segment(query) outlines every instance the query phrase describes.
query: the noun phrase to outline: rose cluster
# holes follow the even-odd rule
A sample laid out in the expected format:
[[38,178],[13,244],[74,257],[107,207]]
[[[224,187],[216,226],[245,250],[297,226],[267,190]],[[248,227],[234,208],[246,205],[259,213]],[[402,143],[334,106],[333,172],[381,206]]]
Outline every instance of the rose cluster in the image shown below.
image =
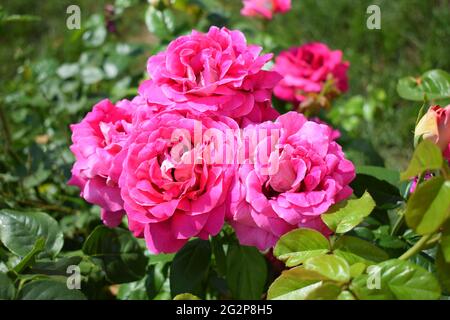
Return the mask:
[[247,43],[242,32],[213,27],[206,33],[194,31],[171,42],[165,51],[149,58],[147,68],[150,79],[140,84],[137,97],[115,103],[104,100],[95,105],[80,123],[72,125],[72,151],[76,159],[69,184],[79,187],[84,200],[101,207],[101,218],[107,226],[114,227],[120,224],[125,216],[130,230],[135,236],[144,238],[151,253],[176,252],[192,237],[206,239],[217,234],[226,221],[234,228],[240,243],[255,246],[262,250],[272,247],[281,235],[299,226],[304,226],[330,233],[319,217],[332,205],[350,196],[352,191],[349,185],[355,174],[354,165],[346,159],[336,140],[336,130],[318,121],[311,121],[298,112],[290,112],[280,116],[270,103],[273,90],[282,77],[276,71],[267,71],[262,68],[271,58],[272,54],[261,54],[262,48]]

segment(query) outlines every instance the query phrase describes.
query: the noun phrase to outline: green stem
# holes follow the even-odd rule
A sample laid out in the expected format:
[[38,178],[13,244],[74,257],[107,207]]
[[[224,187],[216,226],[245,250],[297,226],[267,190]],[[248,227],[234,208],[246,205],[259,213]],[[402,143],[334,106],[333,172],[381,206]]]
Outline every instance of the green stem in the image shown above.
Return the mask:
[[426,246],[427,247],[428,247],[434,244],[440,240],[441,238],[441,233],[437,233],[439,234],[436,234],[427,241]]
[[404,214],[402,213],[398,218],[395,223],[392,229],[390,234],[391,236],[395,236],[400,229],[403,225],[404,221]]
[[421,251],[423,247],[427,244],[428,240],[431,238],[432,234],[428,234],[421,237],[415,244],[399,257],[399,259],[403,260],[407,260],[413,256]]

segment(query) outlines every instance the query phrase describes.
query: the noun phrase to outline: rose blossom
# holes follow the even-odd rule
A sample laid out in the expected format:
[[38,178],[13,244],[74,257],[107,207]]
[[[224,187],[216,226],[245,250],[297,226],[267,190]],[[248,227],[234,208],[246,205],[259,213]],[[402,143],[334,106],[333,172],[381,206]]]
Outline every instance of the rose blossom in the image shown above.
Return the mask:
[[317,43],[310,43],[281,52],[277,58],[273,69],[284,77],[275,88],[274,93],[279,98],[297,104],[304,101],[312,94],[318,94],[323,90],[324,86],[327,81],[332,81],[332,86],[331,91],[336,90],[340,92],[344,92],[348,90],[347,70],[349,66],[349,62],[342,60],[342,52],[338,50],[331,51],[325,44]]
[[144,236],[149,250],[154,253],[164,252],[168,253],[177,251],[192,237],[207,238],[218,233],[223,225],[226,208],[225,201],[236,167],[234,163],[234,135],[230,130],[239,130],[236,122],[230,118],[221,116],[213,117],[172,110],[148,116],[146,107],[137,109],[135,116],[140,119],[136,123],[126,145],[117,158],[124,164],[119,183],[126,213],[134,224],[129,226],[135,235]]
[[241,166],[235,178],[229,199],[230,209],[227,219],[234,228],[241,244],[255,246],[262,250],[272,247],[281,235],[297,227],[309,227],[325,233],[330,232],[320,219],[320,215],[328,210],[330,206],[350,196],[353,192],[349,185],[355,175],[355,169],[352,163],[344,157],[341,147],[334,141],[335,133],[330,126],[307,120],[302,114],[290,112],[281,116],[273,123],[268,122],[249,126],[244,130],[244,137],[261,136],[261,132],[269,132],[265,138],[260,138],[254,151],[250,152],[245,164]]
[[279,74],[261,69],[271,59],[272,54],[260,55],[262,48],[254,45],[248,45],[244,36],[239,30],[231,31],[225,28],[211,27],[207,34],[194,31],[189,35],[179,37],[170,43],[165,51],[149,58],[147,68],[151,80],[147,81],[140,92],[150,103],[157,103],[167,105],[168,109],[172,108],[188,110],[199,113],[217,114],[230,117],[244,125],[250,122],[259,122],[273,119],[279,114],[271,107],[271,97],[273,88],[281,78]]
[[100,206],[102,219],[105,224],[111,227],[119,225],[124,214],[123,203],[117,183],[120,171],[113,169],[113,160],[121,150],[128,136],[131,126],[131,116],[134,109],[134,104],[124,99],[115,105],[106,99],[96,104],[93,108],[80,123],[71,125],[73,143],[70,148],[75,156],[76,161],[72,169],[72,176],[68,183],[80,188],[82,197],[89,202]]
[[271,20],[274,13],[283,13],[288,12],[291,8],[291,0],[244,0],[243,2],[244,6],[241,11],[241,14],[245,16],[259,16]]
[[442,151],[445,158],[450,162],[450,105],[443,107],[437,106],[431,106],[428,111],[420,120],[415,129],[415,137],[423,136],[423,138],[431,141],[437,145]]

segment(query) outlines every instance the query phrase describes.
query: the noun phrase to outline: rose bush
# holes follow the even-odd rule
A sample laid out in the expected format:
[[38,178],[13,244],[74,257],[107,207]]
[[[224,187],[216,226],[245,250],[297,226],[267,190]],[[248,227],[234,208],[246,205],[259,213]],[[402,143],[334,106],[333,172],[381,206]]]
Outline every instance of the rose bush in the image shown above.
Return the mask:
[[[382,3],[383,29],[369,31],[363,20],[366,4],[347,0],[333,2],[333,11],[325,1],[283,1],[177,1],[114,1],[100,11],[97,3],[82,0],[82,29],[67,30],[66,19],[60,19],[61,7],[47,3],[32,10],[43,19],[13,13],[29,11],[29,4],[21,0],[0,5],[0,27],[2,31],[0,101],[0,299],[144,299],[302,299],[449,299],[450,258],[448,237],[450,230],[449,107],[450,95],[450,75],[445,70],[430,70],[421,75],[406,76],[430,65],[450,69],[443,40],[450,31],[444,22],[450,19],[445,3],[428,5],[419,0],[401,0]],[[393,85],[398,75],[405,76]]]

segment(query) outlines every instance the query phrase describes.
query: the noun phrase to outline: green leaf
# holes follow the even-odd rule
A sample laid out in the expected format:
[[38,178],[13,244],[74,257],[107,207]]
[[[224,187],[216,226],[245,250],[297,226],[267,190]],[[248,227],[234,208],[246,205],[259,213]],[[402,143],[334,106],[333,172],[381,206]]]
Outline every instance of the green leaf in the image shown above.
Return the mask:
[[348,200],[332,207],[328,210],[326,214],[322,214],[321,217],[324,222],[329,228],[337,233],[346,233],[361,223],[365,217],[366,217],[371,213],[375,206],[375,202],[367,191],[358,199]]
[[345,235],[340,237],[333,245],[333,252],[337,255],[345,259],[351,265],[358,262],[368,263],[377,263],[388,259],[389,257],[387,253],[373,244],[369,242],[359,238]]
[[324,276],[312,270],[307,270],[300,266],[283,272],[269,287],[267,299],[272,300],[304,300],[312,292],[321,286],[327,278]]
[[229,247],[227,254],[227,274],[226,279],[230,290],[234,299],[247,299],[254,300],[261,299],[266,281],[268,271],[266,262],[264,258],[256,248],[234,244]]
[[342,282],[344,283],[350,281],[350,267],[348,263],[343,258],[333,255],[324,255],[320,256],[313,257],[305,261],[304,268],[308,270],[314,271],[322,275],[328,279],[337,282]]
[[67,275],[67,271],[68,267],[72,265],[79,265],[83,257],[79,256],[72,256],[70,257],[64,257],[60,258],[55,261],[45,260],[41,260],[37,261],[31,268],[30,272],[35,274],[58,275],[63,276]]
[[326,254],[331,249],[328,241],[320,232],[310,229],[302,228],[300,229],[292,230],[281,237],[278,241],[274,249],[274,255],[280,260],[285,262],[286,266],[291,267],[301,264],[307,259],[314,256]]
[[45,238],[45,250],[39,256],[55,256],[61,249],[63,245],[63,235],[56,220],[45,213],[39,212],[23,212],[6,209],[0,210],[0,240],[10,251],[19,256],[23,257],[33,250],[36,241],[40,238]]
[[153,255],[154,254],[150,255],[150,260],[149,265],[156,264],[157,264],[161,262],[163,263],[170,262],[174,259],[175,255],[176,254],[161,254]]
[[145,14],[145,22],[148,30],[155,35],[161,39],[165,39],[169,37],[173,31],[172,17],[169,10],[164,10],[162,11],[152,6],[149,6]]
[[211,243],[217,269],[220,275],[225,276],[226,274],[226,257],[225,253],[221,239],[217,236],[212,238]]
[[[395,299],[402,300],[434,300],[439,298],[441,293],[439,284],[433,275],[421,267],[414,264],[408,261],[393,259],[381,263],[375,266],[371,275],[364,274],[354,279],[351,284],[350,289],[355,294],[358,299],[369,300],[391,300]],[[379,286],[377,289],[377,277],[379,277]]]
[[408,247],[407,243],[402,239],[396,236],[391,235],[391,229],[389,225],[382,225],[373,231],[373,233],[377,241],[377,243],[380,247],[388,249],[404,249]]
[[435,266],[436,264],[436,270],[437,276],[440,282],[440,283],[444,289],[448,294],[450,291],[450,263],[445,261],[443,253],[442,247],[440,246],[436,255]]
[[450,220],[447,220],[443,227],[441,237],[440,244],[444,258],[447,263],[450,263]]
[[24,300],[85,300],[86,298],[80,290],[74,289],[68,289],[66,282],[61,281],[46,279],[44,280],[38,280],[32,281],[26,284],[19,292],[19,299]]
[[357,262],[350,266],[350,274],[352,278],[354,278],[360,275],[365,271],[367,267],[364,263],[358,262]]
[[360,197],[367,191],[373,198],[376,204],[377,208],[384,209],[389,209],[397,207],[399,202],[404,200],[400,193],[398,188],[384,180],[380,180],[377,178],[369,175],[363,174],[357,174],[356,178],[352,181],[351,186],[353,189],[355,196]]
[[9,277],[4,273],[0,273],[0,300],[10,300],[14,299],[16,291],[13,283]]
[[416,233],[423,235],[432,233],[438,230],[450,214],[450,181],[446,181],[441,177],[436,177],[419,184],[418,186],[408,201],[405,213],[405,218],[408,226],[413,229]]
[[97,67],[91,66],[85,66],[81,71],[81,78],[83,82],[84,83],[89,85],[92,84],[100,82],[103,78],[103,73],[101,69]]
[[404,99],[416,101],[422,101],[426,98],[432,100],[450,98],[450,74],[441,70],[431,70],[423,74],[420,78],[408,77],[400,79],[397,85],[397,92]]
[[189,292],[200,296],[204,296],[204,287],[203,283],[207,277],[210,265],[211,251],[210,242],[198,239],[190,241],[176,254],[170,270],[170,284],[172,297],[178,294]]
[[122,284],[119,287],[118,293],[117,294],[117,298],[121,300],[148,300],[149,298],[147,294],[146,287],[146,280],[145,278],[138,281]]
[[129,231],[118,228],[111,229],[104,226],[97,226],[88,237],[83,246],[83,252],[92,257],[101,260],[108,280],[114,283],[123,283],[135,281],[144,278],[147,261],[137,240],[133,237]]
[[160,300],[167,300],[171,299],[170,289],[169,268],[169,264],[168,264],[162,262],[155,265],[150,266],[148,274],[146,278],[146,288],[149,299]]
[[173,300],[200,300],[200,298],[192,294],[188,293],[183,293],[185,294],[179,294],[174,297]]
[[305,300],[336,300],[341,293],[342,289],[339,285],[332,283],[325,282],[313,290],[308,293],[305,298]]
[[119,287],[117,298],[121,300],[138,300],[161,299],[166,300],[171,299],[170,292],[170,288],[168,278],[168,274],[169,264],[162,262],[157,263],[149,266],[146,277],[138,281],[122,284]]
[[371,166],[357,166],[356,169],[357,174],[363,174],[372,176],[380,180],[383,180],[395,186],[396,185],[400,182],[400,174],[399,172],[395,170],[391,170],[383,167]]
[[423,140],[416,148],[413,154],[413,156],[406,171],[401,173],[401,180],[408,180],[417,176],[427,171],[434,170],[442,168],[443,164],[443,158],[440,150],[435,144],[428,140]]
[[80,68],[78,64],[76,63],[64,63],[66,64],[62,64],[57,70],[57,73],[59,77],[63,79],[67,79],[76,76],[79,72]]
[[353,294],[349,291],[347,290],[342,291],[339,295],[338,294],[337,300],[356,300],[356,299]]
[[45,239],[43,238],[39,238],[36,242],[32,250],[12,269],[15,273],[19,274],[24,270],[34,264],[37,255],[44,250],[45,246]]
[[82,36],[83,42],[89,47],[98,47],[102,45],[105,41],[107,36],[107,30],[105,26],[106,24],[104,18],[100,15],[96,14],[92,15],[87,23],[87,28],[84,32]]

